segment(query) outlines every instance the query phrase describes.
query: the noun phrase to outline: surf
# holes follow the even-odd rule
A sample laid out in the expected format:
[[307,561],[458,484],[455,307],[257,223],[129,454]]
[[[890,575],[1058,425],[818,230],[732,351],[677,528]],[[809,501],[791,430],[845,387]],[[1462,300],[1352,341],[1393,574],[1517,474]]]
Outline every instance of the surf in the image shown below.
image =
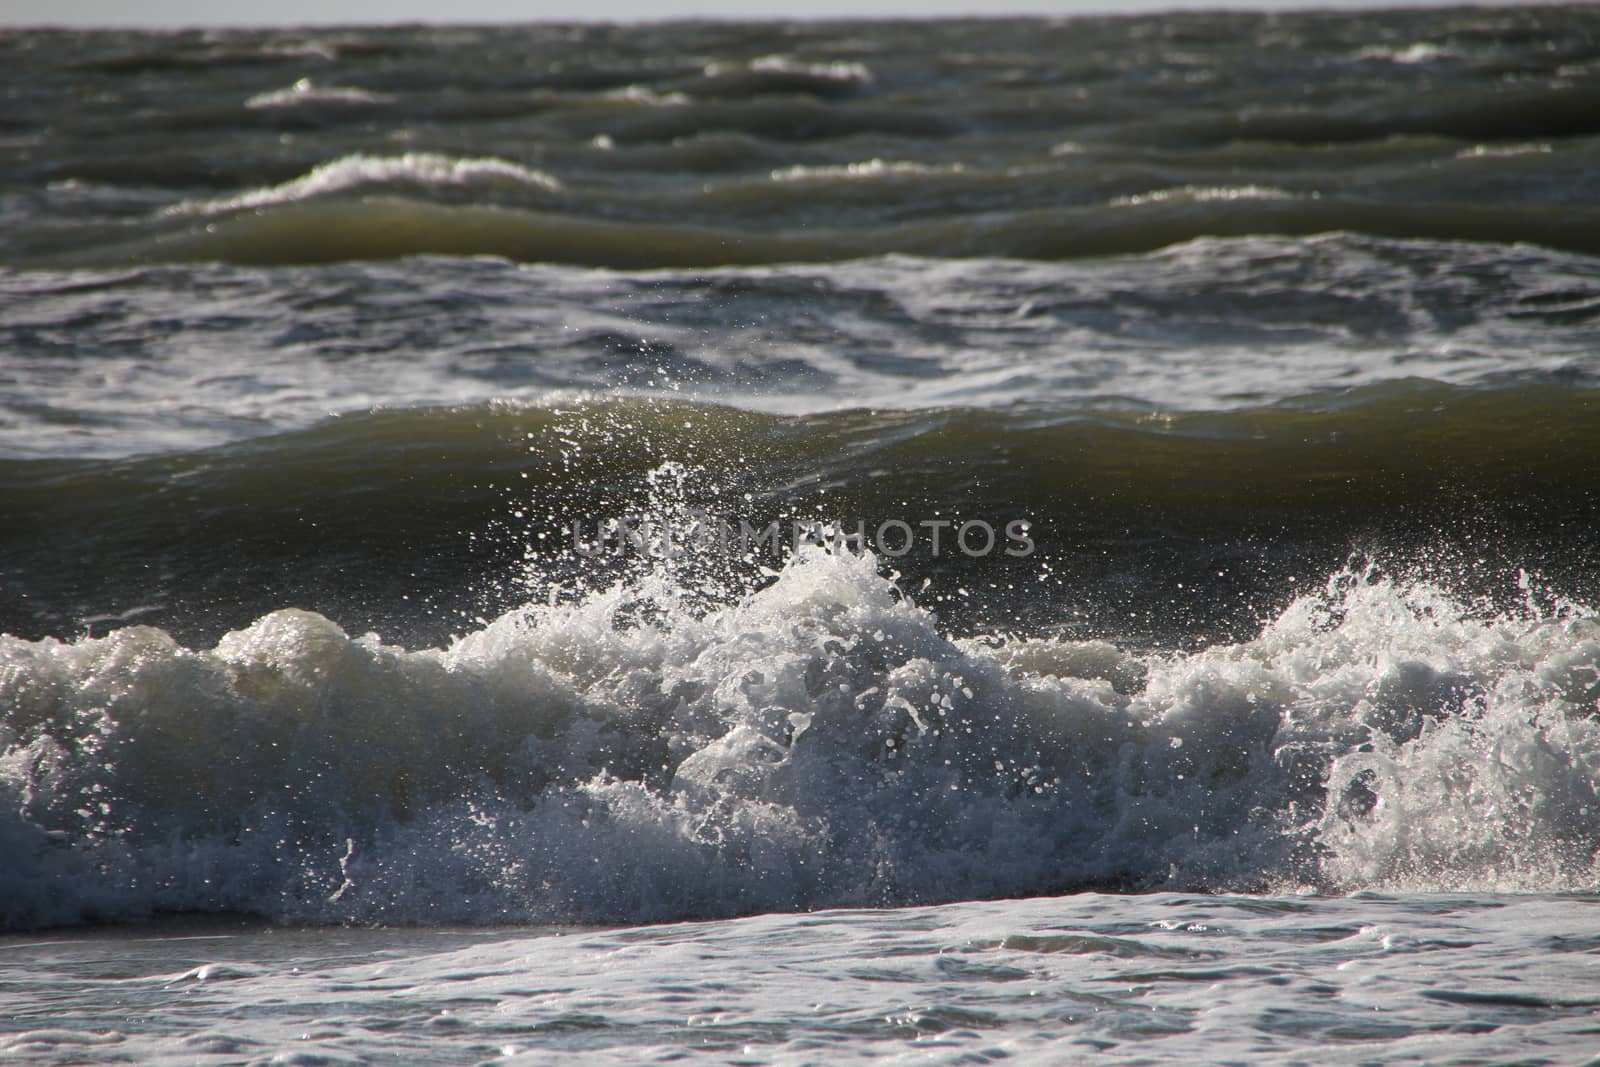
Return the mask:
[[1580,603],[1485,615],[1439,588],[1348,570],[1296,600],[1252,640],[1193,653],[1149,652],[1050,637],[954,638],[870,556],[803,547],[770,584],[710,607],[658,573],[561,603],[522,606],[440,648],[403,649],[306,611],[279,609],[206,648],[185,648],[156,627],[132,626],[78,641],[0,639],[3,757],[6,925],[19,928],[174,911],[237,911],[307,921],[640,922],[756,912],[1036,895],[1078,888],[1567,891],[1593,885],[1600,761],[1600,621]]

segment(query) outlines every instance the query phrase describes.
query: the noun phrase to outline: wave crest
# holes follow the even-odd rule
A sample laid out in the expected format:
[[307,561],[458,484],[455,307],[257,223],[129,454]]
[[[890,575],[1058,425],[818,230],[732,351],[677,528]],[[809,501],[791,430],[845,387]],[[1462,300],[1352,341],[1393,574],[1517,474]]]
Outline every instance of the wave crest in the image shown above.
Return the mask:
[[354,154],[320,165],[303,176],[281,184],[248,191],[230,197],[201,201],[186,201],[167,209],[166,214],[219,214],[242,210],[301,202],[354,189],[417,186],[428,188],[508,185],[548,192],[561,191],[561,182],[546,173],[498,158],[459,158],[430,152],[414,152],[390,157]]

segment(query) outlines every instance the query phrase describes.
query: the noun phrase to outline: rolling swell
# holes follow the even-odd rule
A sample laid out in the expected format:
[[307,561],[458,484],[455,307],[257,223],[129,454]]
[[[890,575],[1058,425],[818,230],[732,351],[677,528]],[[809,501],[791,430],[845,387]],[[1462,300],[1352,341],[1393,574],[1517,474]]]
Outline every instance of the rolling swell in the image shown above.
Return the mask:
[[1549,138],[1582,138],[1600,133],[1600,119],[1592,105],[1593,87],[1496,89],[1492,91],[1425,93],[1414,99],[1384,101],[1382,105],[1320,111],[1263,110],[1218,121],[1182,127],[1176,124],[1152,123],[1146,130],[1155,143],[1254,141],[1305,146],[1381,141],[1401,137],[1434,137],[1458,139],[1468,143]]
[[498,256],[514,260],[633,270],[833,261],[898,253],[932,257],[987,257],[1050,260],[1147,252],[1202,236],[1303,235],[1348,231],[1387,238],[1490,243],[1527,243],[1590,255],[1600,254],[1600,209],[1568,206],[1400,205],[1318,198],[1260,197],[1251,192],[1198,197],[1180,190],[1175,194],[1097,208],[1070,208],[846,231],[765,232],[679,225],[613,222],[494,206],[446,206],[388,196],[273,206],[105,246],[92,253],[51,260],[51,266],[108,266],[127,263],[216,262],[260,266],[315,264],[421,255]]
[[[1592,105],[1600,72],[1593,11],[1580,6],[1506,11],[1388,12],[1352,20],[1309,12],[1273,17],[1199,12],[1146,18],[658,28],[652,45],[618,27],[413,28],[354,34],[241,32],[206,41],[162,41],[107,33],[37,35],[27,46],[0,38],[20,86],[6,120],[0,261],[22,267],[147,260],[320,263],[429,253],[647,269],[860,257],[905,252],[1051,259],[1149,250],[1196,237],[1344,232],[1439,241],[1526,242],[1593,255],[1599,246],[1590,190],[1600,123]],[[89,100],[138,100],[140,124],[132,129],[109,109],[62,107],[61,78]],[[1173,190],[1276,189],[1289,195],[1205,201],[1149,200]],[[495,162],[464,180],[435,180],[403,160]],[[231,205],[248,213],[174,221],[197,205]],[[352,160],[397,165],[354,182]],[[783,178],[797,172],[849,178],[800,183]],[[265,199],[249,186],[265,179],[278,191]]]
[[[185,641],[206,640],[286,603],[315,609],[356,629],[374,628],[403,641],[439,642],[482,613],[498,613],[532,595],[592,586],[628,574],[636,559],[577,555],[570,531],[625,514],[678,515],[691,506],[754,524],[823,519],[866,523],[941,519],[1033,522],[1038,552],[1025,559],[932,557],[926,545],[894,563],[913,582],[928,577],[952,625],[1029,631],[1053,627],[1168,644],[1246,634],[1302,582],[1337,566],[1353,549],[1459,573],[1464,586],[1500,591],[1524,567],[1579,595],[1587,595],[1600,557],[1600,420],[1595,392],[1544,387],[1472,390],[1402,381],[1349,394],[1227,413],[913,411],[784,417],[705,405],[643,400],[411,410],[345,416],[313,429],[199,452],[116,461],[10,461],[3,466],[6,596],[0,628],[27,636],[96,631],[134,619],[161,623]],[[669,463],[682,470],[669,499],[651,474]]]

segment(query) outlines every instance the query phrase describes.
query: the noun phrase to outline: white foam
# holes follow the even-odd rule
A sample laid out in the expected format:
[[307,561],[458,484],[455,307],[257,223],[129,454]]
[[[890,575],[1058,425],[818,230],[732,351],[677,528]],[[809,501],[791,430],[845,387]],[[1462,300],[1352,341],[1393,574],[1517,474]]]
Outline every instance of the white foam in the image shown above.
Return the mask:
[[1113,206],[1136,206],[1159,203],[1200,203],[1318,198],[1318,194],[1298,194],[1281,188],[1251,184],[1242,186],[1199,186],[1193,185],[1155,190],[1144,193],[1119,197],[1109,202]]
[[235,908],[330,920],[630,920],[1025,894],[1108,880],[1185,886],[1565,890],[1593,884],[1600,845],[1600,624],[1584,608],[1484,616],[1434,587],[1348,571],[1293,604],[1255,640],[1192,654],[1134,655],[1099,641],[950,641],[866,559],[802,551],[770,586],[702,617],[684,608],[681,591],[659,576],[592,594],[573,605],[519,609],[444,649],[409,651],[347,634],[318,614],[279,610],[206,650],[184,650],[159,630],[141,626],[71,643],[0,638],[1,838],[14,861],[0,878],[7,923],[20,926],[160,908]]
[[397,99],[393,95],[354,87],[317,85],[310,77],[298,80],[287,88],[262,92],[249,97],[245,102],[246,107],[254,110],[284,108],[315,104],[369,105],[390,103]]
[[549,174],[498,158],[459,158],[435,153],[415,152],[389,157],[354,154],[321,165],[299,178],[277,185],[255,189],[229,197],[203,201],[186,201],[167,209],[167,214],[212,214],[296,202],[367,186],[416,185],[432,187],[513,185],[548,192],[560,191],[562,184]]
[[910,161],[885,160],[876,158],[845,164],[816,166],[798,165],[775,169],[770,174],[771,180],[779,182],[836,179],[871,179],[892,176],[916,175],[959,174],[965,168],[959,163],[934,165]]
[[[1346,233],[1308,237],[1198,238],[1148,255],[1059,262],[891,256],[804,268],[815,284],[807,301],[785,299],[790,266],[648,272],[650,285],[631,284],[632,274],[541,264],[515,266],[482,258],[441,258],[267,272],[221,266],[137,274],[16,272],[0,276],[0,308],[17,346],[7,366],[14,385],[0,400],[0,450],[10,457],[113,457],[201,448],[314,425],[331,414],[512,399],[538,402],[562,389],[664,394],[789,415],[859,408],[989,410],[1224,412],[1392,387],[1418,377],[1449,386],[1498,388],[1587,381],[1590,346],[1580,311],[1591,271],[1585,258],[1525,249],[1512,259],[1495,246],[1378,241]],[[618,332],[669,344],[696,363],[666,385],[619,353],[599,360],[583,338]],[[736,289],[752,310],[730,326],[737,343],[710,343],[703,322],[705,284]],[[476,185],[443,190],[444,198],[562,208],[541,187]],[[396,316],[394,301],[410,306],[495,307],[494,315]],[[97,358],[66,369],[42,337],[68,337]],[[1469,321],[1409,313],[1410,308],[1465,302],[1478,309]],[[868,171],[835,180],[864,190],[905,180]],[[302,291],[340,294],[285,317],[283,303]],[[116,317],[101,314],[109,297],[96,286],[115,282]],[[408,192],[405,186],[369,186],[338,194]],[[1306,298],[1286,303],[1278,295],[1292,289]]]
[[707,64],[703,71],[705,77],[712,78],[734,74],[746,69],[755,72],[783,74],[796,74],[844,83],[868,84],[875,80],[871,71],[865,64],[853,61],[807,62],[779,54],[772,54],[751,60],[747,66],[717,62]]
[[1552,144],[1537,142],[1506,144],[1480,144],[1459,151],[1455,154],[1455,159],[1508,158],[1525,155],[1549,154],[1553,152]]
[[604,99],[621,101],[651,106],[681,106],[689,103],[691,98],[680,92],[658,92],[644,85],[628,85],[603,93]]
[[1457,58],[1462,54],[1455,50],[1429,42],[1415,42],[1403,48],[1397,48],[1377,45],[1364,47],[1355,54],[1357,59],[1368,59],[1383,60],[1399,65],[1416,65],[1434,62],[1445,59]]

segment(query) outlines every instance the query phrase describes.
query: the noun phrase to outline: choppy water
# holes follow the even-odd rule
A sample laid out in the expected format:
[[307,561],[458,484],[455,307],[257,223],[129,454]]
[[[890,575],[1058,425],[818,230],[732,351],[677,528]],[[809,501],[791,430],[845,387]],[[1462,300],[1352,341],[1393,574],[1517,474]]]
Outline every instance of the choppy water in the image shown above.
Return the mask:
[[[22,1061],[475,1062],[504,1056],[763,1061],[1224,1058],[1241,1062],[1571,1062],[1592,1054],[1593,893],[1600,885],[1600,214],[1600,13],[1581,8],[928,23],[386,29],[166,34],[15,32],[0,36],[9,79],[0,127],[0,890],[4,1049]],[[793,532],[862,535],[869,554],[793,548]]]
[[754,917],[729,921],[599,930],[505,931],[155,928],[112,939],[89,933],[33,939],[0,952],[0,984],[38,998],[0,1037],[8,1062],[279,1063],[624,1063],[1074,1062],[1419,1063],[1581,1062],[1593,1047],[1595,897],[1307,898],[1082,895],[1052,899]]

